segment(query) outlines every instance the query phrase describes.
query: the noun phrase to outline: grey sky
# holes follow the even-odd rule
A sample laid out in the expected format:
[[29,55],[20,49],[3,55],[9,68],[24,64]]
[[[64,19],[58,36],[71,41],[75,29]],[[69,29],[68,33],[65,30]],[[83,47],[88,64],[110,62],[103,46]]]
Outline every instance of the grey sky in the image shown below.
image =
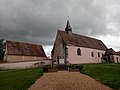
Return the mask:
[[[66,23],[67,16],[71,17],[70,18],[70,23],[73,29],[73,32],[76,33],[85,35],[97,38],[102,40],[108,47],[112,47],[116,50],[120,50],[120,45],[119,47],[120,41],[120,30],[119,32],[120,26],[120,0],[0,0],[0,38],[16,40],[21,41],[25,41],[45,45],[43,46],[49,46],[53,45],[56,35],[58,29],[60,29],[64,30]],[[48,54],[49,52],[50,54],[51,47],[47,48],[48,47],[44,47]]]

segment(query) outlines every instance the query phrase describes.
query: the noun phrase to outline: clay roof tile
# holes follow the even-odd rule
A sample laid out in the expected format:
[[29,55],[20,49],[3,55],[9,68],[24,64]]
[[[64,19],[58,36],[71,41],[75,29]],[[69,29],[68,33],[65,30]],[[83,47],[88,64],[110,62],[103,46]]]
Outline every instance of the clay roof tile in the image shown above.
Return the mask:
[[64,43],[69,44],[73,44],[71,45],[82,47],[96,49],[102,50],[106,50],[107,48],[102,41],[97,39],[85,36],[72,33],[72,35],[68,35],[65,31],[58,30],[58,32],[61,36],[64,42]]
[[7,40],[6,42],[7,50],[7,54],[12,55],[18,55],[31,56],[45,57],[46,57],[46,55],[44,51],[42,46],[40,45],[32,44],[30,43],[20,42]]

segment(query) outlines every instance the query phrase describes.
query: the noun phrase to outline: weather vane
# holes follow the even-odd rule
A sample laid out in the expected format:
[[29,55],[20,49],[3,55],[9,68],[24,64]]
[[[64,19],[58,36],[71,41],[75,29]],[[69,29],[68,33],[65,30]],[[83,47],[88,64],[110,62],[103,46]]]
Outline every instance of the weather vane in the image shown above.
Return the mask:
[[67,16],[68,21],[69,20],[69,16]]

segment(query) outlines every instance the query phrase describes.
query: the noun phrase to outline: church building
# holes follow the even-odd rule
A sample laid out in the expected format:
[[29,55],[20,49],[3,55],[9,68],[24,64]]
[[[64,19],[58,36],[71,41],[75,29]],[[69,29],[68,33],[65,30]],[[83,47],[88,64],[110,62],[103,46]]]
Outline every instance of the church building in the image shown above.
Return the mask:
[[65,31],[59,30],[58,31],[55,42],[53,47],[52,54],[53,63],[60,64],[73,64],[90,63],[101,63],[103,62],[102,58],[104,55],[107,49],[108,49],[104,43],[100,40],[86,36],[73,33],[72,30],[71,26],[70,25],[69,20],[67,20],[67,22],[66,26]]

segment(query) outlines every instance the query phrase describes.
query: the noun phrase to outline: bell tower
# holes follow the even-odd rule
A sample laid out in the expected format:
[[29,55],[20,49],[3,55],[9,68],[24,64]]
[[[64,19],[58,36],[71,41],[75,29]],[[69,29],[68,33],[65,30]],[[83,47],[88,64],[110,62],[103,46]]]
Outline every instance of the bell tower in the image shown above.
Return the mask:
[[65,30],[67,33],[67,34],[72,35],[72,29],[70,25],[69,19],[68,18]]

